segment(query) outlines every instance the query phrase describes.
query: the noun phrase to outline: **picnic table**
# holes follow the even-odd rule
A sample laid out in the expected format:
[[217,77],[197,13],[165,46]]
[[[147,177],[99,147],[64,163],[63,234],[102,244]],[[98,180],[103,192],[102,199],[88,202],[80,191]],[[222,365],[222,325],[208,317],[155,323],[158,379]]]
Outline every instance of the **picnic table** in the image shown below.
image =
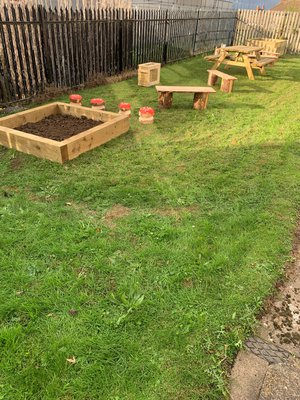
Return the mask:
[[265,65],[273,65],[276,60],[277,59],[265,57],[263,58],[260,53],[263,49],[262,47],[254,46],[242,46],[231,46],[220,48],[220,53],[215,59],[216,61],[212,69],[215,70],[219,68],[223,64],[227,66],[239,66],[245,68],[247,72],[248,76],[250,80],[254,80],[253,69],[259,69],[262,75],[265,75]]

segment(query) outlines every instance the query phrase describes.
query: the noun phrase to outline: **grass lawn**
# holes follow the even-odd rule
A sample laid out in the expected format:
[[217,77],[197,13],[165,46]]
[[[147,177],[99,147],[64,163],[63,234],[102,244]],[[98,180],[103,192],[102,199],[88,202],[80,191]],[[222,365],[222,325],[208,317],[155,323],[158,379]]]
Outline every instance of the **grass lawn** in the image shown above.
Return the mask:
[[[263,299],[272,292],[275,281],[282,275],[284,263],[289,259],[300,199],[300,57],[286,57],[268,70],[268,75],[249,82],[244,70],[231,68],[230,73],[239,77],[231,96],[221,92],[211,95],[207,111],[199,112],[192,110],[192,95],[174,95],[173,109],[157,110],[155,125],[140,125],[136,116],[141,105],[158,106],[155,88],[138,88],[136,79],[82,91],[86,106],[93,96],[105,97],[108,109],[114,111],[121,100],[132,102],[133,112],[130,132],[62,166],[0,147],[0,221],[1,225],[0,246],[1,279],[0,284],[0,399],[11,400],[91,400],[95,399],[116,400],[226,399],[229,367],[242,342],[255,325],[255,316],[261,308]],[[208,64],[200,56],[162,69],[161,84],[206,85]]]

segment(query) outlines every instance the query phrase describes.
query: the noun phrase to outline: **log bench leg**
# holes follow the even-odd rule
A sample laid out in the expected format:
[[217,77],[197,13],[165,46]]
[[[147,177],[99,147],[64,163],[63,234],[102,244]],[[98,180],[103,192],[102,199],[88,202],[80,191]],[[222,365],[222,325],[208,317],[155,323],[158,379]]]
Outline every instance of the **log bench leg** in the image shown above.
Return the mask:
[[209,72],[208,81],[208,85],[210,86],[214,86],[217,82],[218,78],[219,77],[212,72]]
[[170,108],[172,105],[173,97],[173,93],[171,92],[160,92],[159,95],[158,102],[160,107],[165,108]]
[[231,93],[233,88],[233,82],[235,82],[231,79],[224,79],[223,77],[220,90],[227,93]]
[[208,100],[208,93],[195,93],[194,96],[193,105],[194,103],[194,109],[201,110],[202,110],[206,109]]

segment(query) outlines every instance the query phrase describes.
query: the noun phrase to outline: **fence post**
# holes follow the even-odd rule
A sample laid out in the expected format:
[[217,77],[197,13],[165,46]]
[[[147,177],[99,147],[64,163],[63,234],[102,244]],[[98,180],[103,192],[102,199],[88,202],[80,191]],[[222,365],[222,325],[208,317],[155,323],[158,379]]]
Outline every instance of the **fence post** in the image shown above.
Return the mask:
[[168,10],[166,10],[165,21],[164,37],[163,40],[163,58],[162,63],[165,64],[167,63],[167,57],[168,39],[168,26],[169,22],[168,15]]
[[119,29],[118,42],[119,51],[118,58],[118,71],[120,74],[123,70],[123,13],[121,9],[119,9],[117,14],[118,16],[117,20],[118,20]]
[[231,32],[231,38],[230,45],[239,44],[241,44],[236,40],[237,34],[237,26],[239,18],[239,10],[236,10],[235,13],[233,28],[233,30]]
[[196,24],[194,37],[193,44],[193,55],[195,55],[196,45],[197,39],[198,27],[199,21],[200,11],[198,8],[197,15],[197,19]]
[[9,94],[7,90],[5,79],[5,75],[3,66],[2,65],[1,55],[0,57],[0,104],[5,103],[3,104],[8,103],[9,99]]
[[40,30],[42,49],[42,58],[45,74],[46,82],[48,83],[52,83],[51,81],[52,77],[51,70],[51,57],[49,47],[47,29],[44,12],[46,11],[44,7],[42,5],[38,5],[38,10]]

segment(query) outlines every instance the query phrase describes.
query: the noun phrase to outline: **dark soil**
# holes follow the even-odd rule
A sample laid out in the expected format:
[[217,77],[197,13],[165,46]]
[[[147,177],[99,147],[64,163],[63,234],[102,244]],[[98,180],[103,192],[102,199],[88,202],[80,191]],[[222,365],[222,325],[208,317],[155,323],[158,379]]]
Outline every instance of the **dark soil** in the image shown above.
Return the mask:
[[20,131],[36,135],[42,137],[58,141],[62,141],[82,132],[101,124],[101,121],[96,121],[83,117],[79,118],[67,115],[58,114],[56,115],[52,115],[41,120],[35,123],[28,123],[16,128]]

